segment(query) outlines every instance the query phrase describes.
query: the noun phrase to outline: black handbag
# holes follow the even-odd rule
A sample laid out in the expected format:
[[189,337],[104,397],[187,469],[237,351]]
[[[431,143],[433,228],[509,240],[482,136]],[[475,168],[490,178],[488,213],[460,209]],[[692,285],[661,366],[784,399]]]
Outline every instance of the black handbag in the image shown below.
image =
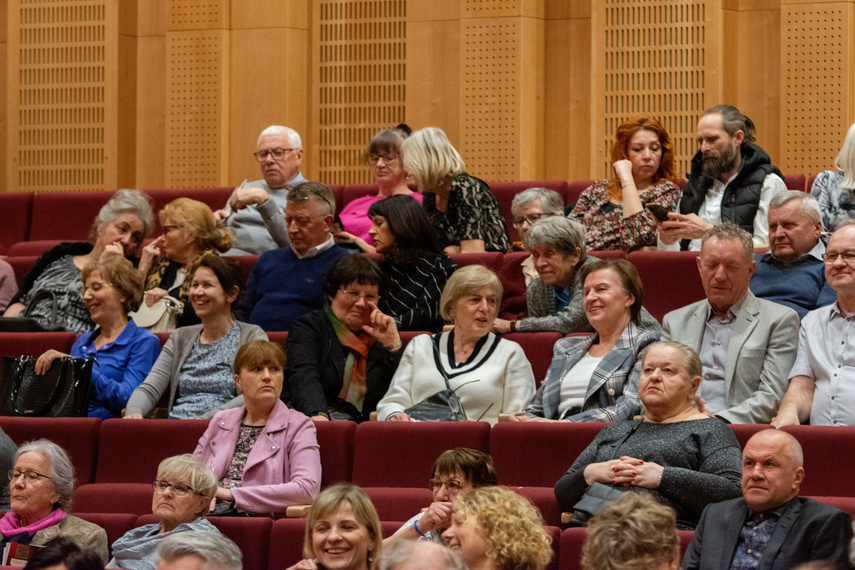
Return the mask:
[[89,395],[93,362],[89,359],[81,359],[66,357],[54,360],[48,372],[40,376],[35,374],[35,365],[37,358],[32,356],[5,356],[3,361],[2,378],[0,378],[0,416],[60,417],[84,417],[88,415]]
[[[58,305],[55,292],[47,290],[42,290],[32,296],[25,308],[18,317],[0,317],[0,332],[41,332],[64,331],[66,327],[59,321],[58,314]],[[38,303],[45,299],[51,300],[51,316],[47,326],[43,326],[34,318],[28,316]]]
[[446,372],[442,367],[439,354],[438,337],[433,338],[433,349],[437,367],[446,385],[446,389],[439,391],[411,407],[404,410],[413,420],[422,421],[466,421],[467,417],[461,402],[454,389],[451,389]]

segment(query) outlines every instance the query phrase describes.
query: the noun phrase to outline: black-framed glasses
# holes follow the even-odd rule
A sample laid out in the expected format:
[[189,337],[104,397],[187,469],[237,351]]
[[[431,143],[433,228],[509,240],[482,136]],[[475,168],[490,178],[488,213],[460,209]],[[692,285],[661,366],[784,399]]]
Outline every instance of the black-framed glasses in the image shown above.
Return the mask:
[[51,477],[44,475],[32,470],[23,471],[19,471],[14,469],[7,470],[7,475],[10,481],[10,482],[14,482],[22,475],[27,483],[33,483],[37,482],[39,478],[43,478],[51,480]]
[[366,157],[366,162],[372,165],[376,164],[381,158],[385,164],[392,164],[398,162],[400,159],[400,155],[392,153],[384,154],[373,153],[369,153]]
[[197,493],[194,489],[181,483],[171,483],[161,480],[156,480],[152,482],[153,490],[156,492],[165,493],[167,489],[171,488],[174,496],[179,497],[186,495],[188,492]]
[[252,153],[258,162],[264,162],[270,154],[275,160],[279,160],[283,158],[287,152],[297,150],[296,148],[277,148],[269,150],[263,150]]
[[532,225],[540,219],[554,216],[555,214],[543,212],[539,213],[535,213],[524,217],[515,218],[512,222],[514,227],[518,228],[522,227],[524,223],[529,223],[527,224]]
[[852,264],[855,260],[855,250],[848,250],[841,252],[827,252],[822,255],[822,258],[825,264],[831,264],[835,263],[838,257],[842,257],[843,261],[847,264]]

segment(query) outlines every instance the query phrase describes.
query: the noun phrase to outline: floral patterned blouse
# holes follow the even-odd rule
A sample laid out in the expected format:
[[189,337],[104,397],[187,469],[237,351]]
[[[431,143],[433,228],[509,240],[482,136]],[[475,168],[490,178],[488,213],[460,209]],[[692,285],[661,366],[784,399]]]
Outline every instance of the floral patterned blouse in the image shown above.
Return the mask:
[[844,175],[843,171],[822,171],[816,178],[810,190],[811,195],[818,201],[820,207],[823,232],[833,232],[845,222],[855,217],[855,191],[841,187],[841,183]]
[[[588,250],[614,250],[621,249],[627,252],[649,245],[656,245],[657,239],[656,218],[646,209],[624,219],[621,205],[610,202],[607,191],[607,179],[595,183],[583,191],[568,217],[582,223],[586,229],[586,245]],[[642,205],[659,204],[669,211],[674,211],[680,198],[680,190],[672,181],[662,179],[640,195]]]

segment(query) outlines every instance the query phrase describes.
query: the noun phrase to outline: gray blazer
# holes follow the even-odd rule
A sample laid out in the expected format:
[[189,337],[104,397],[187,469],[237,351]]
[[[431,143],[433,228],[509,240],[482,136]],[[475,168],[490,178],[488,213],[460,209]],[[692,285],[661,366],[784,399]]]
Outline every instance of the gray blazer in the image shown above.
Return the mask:
[[[136,414],[146,415],[154,409],[164,392],[169,389],[168,410],[172,409],[178,388],[180,372],[185,361],[202,331],[202,324],[178,328],[172,332],[146,379],[134,391],[128,401],[125,415]],[[268,340],[266,333],[258,326],[237,321],[240,331],[239,346],[256,339]],[[222,409],[243,406],[243,394],[224,405]],[[212,410],[204,416],[211,417],[217,410]],[[235,355],[230,355],[232,361]]]
[[[732,325],[725,366],[725,389],[727,409],[716,414],[730,423],[769,423],[776,414],[788,385],[789,374],[796,357],[800,322],[797,312],[788,307],[757,298],[749,290],[747,296]],[[666,314],[663,320],[662,340],[679,340],[699,352],[710,308],[709,302],[705,299]]]

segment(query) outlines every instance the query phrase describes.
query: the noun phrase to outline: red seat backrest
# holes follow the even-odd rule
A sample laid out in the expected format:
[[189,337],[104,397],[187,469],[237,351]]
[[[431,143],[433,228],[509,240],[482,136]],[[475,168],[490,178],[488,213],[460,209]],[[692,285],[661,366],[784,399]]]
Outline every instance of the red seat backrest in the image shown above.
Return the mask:
[[556,332],[523,332],[521,333],[512,333],[503,335],[503,338],[518,343],[522,348],[532,367],[535,379],[536,387],[539,387],[541,382],[545,377],[552,360],[554,344],[560,339],[562,335]]
[[734,433],[739,443],[740,447],[744,449],[746,443],[751,436],[760,431],[767,429],[775,429],[766,424],[729,424],[729,426]]
[[833,506],[847,513],[851,518],[855,518],[855,497],[821,496],[814,496],[812,497],[808,497],[821,502]]
[[[535,506],[539,509],[546,525],[561,526],[561,509],[556,499],[553,486],[541,487],[507,486],[512,490],[525,497]],[[499,483],[505,485],[500,478]]]
[[[75,510],[75,515],[82,519],[97,525],[104,529],[107,535],[108,545],[109,547],[119,538],[136,526],[137,515],[126,513],[80,513]],[[110,547],[109,552],[112,558],[112,550]]]
[[3,212],[3,222],[0,226],[0,255],[5,255],[9,247],[18,242],[26,241],[29,235],[33,198],[33,194],[29,192],[19,192],[17,193],[0,193],[0,212]]
[[77,337],[76,333],[66,332],[33,332],[31,333],[6,333],[0,334],[0,356],[13,356],[24,355],[39,356],[48,349],[53,349],[68,354]]
[[247,281],[252,270],[260,255],[243,255],[239,256],[234,256],[240,265],[243,278],[245,283]]
[[23,280],[26,275],[32,268],[39,259],[37,256],[23,256],[19,257],[8,257],[6,260],[14,270],[16,282],[19,288],[21,287]]
[[49,239],[47,240],[25,241],[13,244],[8,250],[7,255],[11,257],[29,257],[33,256],[37,258],[41,256],[48,251],[64,241],[60,239]]
[[269,560],[272,561],[267,568],[289,568],[303,559],[303,543],[306,524],[306,520],[302,518],[294,519],[282,518],[273,522],[270,538]]
[[74,510],[75,514],[84,512],[89,513],[132,513],[136,516],[151,514],[153,494],[151,482],[146,483],[95,483],[84,485],[74,491]]
[[342,193],[342,209],[354,200],[366,196],[376,196],[379,192],[379,188],[377,184],[351,184],[344,187]]
[[525,278],[521,269],[522,262],[530,256],[529,252],[514,252],[504,255],[501,265],[496,272],[503,286],[503,296],[499,311],[499,317],[508,320],[517,320],[527,317],[526,290]]
[[644,306],[660,323],[666,313],[705,298],[705,293],[697,267],[697,252],[682,251],[678,252],[662,251],[639,251],[629,253],[628,259],[636,268],[644,286]]
[[233,187],[213,187],[207,188],[163,189],[148,189],[143,192],[152,198],[152,205],[155,215],[155,226],[152,236],[159,236],[162,232],[158,214],[163,207],[174,200],[183,197],[189,198],[204,203],[213,211],[224,208],[234,189]]
[[108,191],[96,192],[42,192],[34,195],[30,231],[28,241],[58,239],[64,241],[88,241],[90,230],[98,213],[115,193]]
[[331,422],[315,422],[322,466],[322,487],[341,482],[349,482],[352,476],[356,427],[355,422],[343,421],[335,421]]
[[[560,555],[560,568],[563,570],[581,570],[581,551],[585,540],[586,532],[586,528],[568,528],[563,530],[561,538]],[[676,531],[680,541],[681,561],[695,531],[689,531],[679,530]]]
[[457,263],[457,267],[461,268],[469,265],[478,264],[482,265],[497,273],[503,262],[505,254],[498,252],[484,252],[482,253],[468,253],[452,254],[448,256]]
[[[803,193],[805,190],[805,176],[802,174],[788,174],[784,175],[784,179],[786,187],[790,190],[802,191]],[[810,190],[808,187],[808,194]]]
[[808,496],[838,496],[855,497],[855,488],[847,478],[840,475],[855,469],[855,432],[852,427],[801,425],[797,426],[787,426],[782,429],[795,436],[803,447],[805,471],[805,478],[800,487],[800,494]]
[[513,216],[511,210],[511,205],[515,196],[526,189],[536,187],[546,188],[558,192],[562,197],[566,194],[567,182],[563,180],[543,180],[541,181],[513,181],[489,182],[488,185],[496,197],[498,201],[506,221],[506,226],[508,230],[511,241],[518,241],[519,238],[516,230],[513,226]]
[[565,204],[568,206],[573,205],[579,198],[582,192],[595,182],[595,180],[582,180],[578,181],[573,181],[569,183],[565,192],[564,197]]
[[212,516],[207,518],[221,533],[236,543],[243,555],[242,562],[244,568],[253,569],[263,569],[268,567],[271,534],[273,522],[271,518],[262,516],[258,517],[220,517]]
[[805,192],[812,193],[812,190],[814,182],[818,174],[815,174],[811,175],[807,183],[806,190],[807,191]]
[[375,507],[381,520],[394,521],[406,521],[432,503],[432,494],[427,485],[429,477],[425,476],[422,488],[402,487],[369,487],[365,488]]

